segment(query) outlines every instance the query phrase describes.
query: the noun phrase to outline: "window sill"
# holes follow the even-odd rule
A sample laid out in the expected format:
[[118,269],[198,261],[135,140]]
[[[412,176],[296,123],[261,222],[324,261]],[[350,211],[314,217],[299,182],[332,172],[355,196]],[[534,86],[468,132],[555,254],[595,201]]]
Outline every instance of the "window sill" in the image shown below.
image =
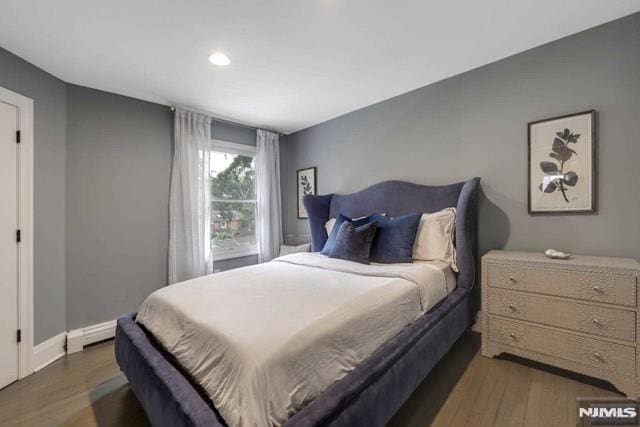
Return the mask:
[[230,253],[217,255],[212,258],[212,262],[214,263],[218,261],[221,261],[252,256],[258,255],[258,251],[256,247],[248,250],[236,251],[230,251]]

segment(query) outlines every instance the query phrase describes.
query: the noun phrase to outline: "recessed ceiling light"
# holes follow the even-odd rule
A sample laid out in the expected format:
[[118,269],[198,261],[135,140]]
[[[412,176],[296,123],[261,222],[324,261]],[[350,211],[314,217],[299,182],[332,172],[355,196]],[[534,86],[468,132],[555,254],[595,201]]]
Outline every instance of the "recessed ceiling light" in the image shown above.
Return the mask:
[[219,66],[226,66],[230,64],[230,59],[226,54],[219,52],[218,52],[211,54],[209,57],[209,61],[213,64]]

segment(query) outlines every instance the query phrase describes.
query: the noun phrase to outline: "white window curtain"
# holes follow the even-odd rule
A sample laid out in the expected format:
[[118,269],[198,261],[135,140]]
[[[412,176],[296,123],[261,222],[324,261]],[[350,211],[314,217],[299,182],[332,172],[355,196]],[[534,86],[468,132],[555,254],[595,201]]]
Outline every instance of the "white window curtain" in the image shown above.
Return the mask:
[[256,217],[257,241],[259,262],[266,262],[278,256],[282,238],[281,192],[280,187],[279,136],[277,133],[258,129],[257,134],[255,167],[256,175],[257,208]]
[[170,225],[169,248],[169,284],[212,273],[210,230],[210,213],[209,164],[209,145],[211,141],[211,117],[177,108],[174,121],[175,147],[172,168],[170,190]]

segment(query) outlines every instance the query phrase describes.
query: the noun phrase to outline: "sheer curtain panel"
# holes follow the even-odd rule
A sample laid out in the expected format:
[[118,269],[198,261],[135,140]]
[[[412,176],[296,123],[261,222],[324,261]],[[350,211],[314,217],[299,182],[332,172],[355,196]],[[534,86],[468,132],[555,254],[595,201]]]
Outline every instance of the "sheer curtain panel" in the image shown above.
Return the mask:
[[266,262],[278,256],[282,238],[281,192],[280,185],[279,140],[278,133],[258,129],[257,133],[256,150],[256,163],[255,167],[256,173],[257,209],[256,215],[257,241],[259,262]]
[[175,135],[175,148],[172,167],[170,190],[170,225],[169,248],[169,284],[208,274],[212,272],[210,223],[209,152],[209,145],[211,141],[211,117],[178,108],[175,113],[174,127]]

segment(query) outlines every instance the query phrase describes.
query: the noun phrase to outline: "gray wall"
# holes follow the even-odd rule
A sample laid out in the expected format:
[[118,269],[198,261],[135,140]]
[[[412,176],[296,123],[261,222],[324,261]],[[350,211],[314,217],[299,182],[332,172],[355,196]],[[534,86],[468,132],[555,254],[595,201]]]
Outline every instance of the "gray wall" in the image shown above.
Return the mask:
[[[35,127],[34,150],[35,207],[34,232],[34,345],[61,332],[113,319],[124,312],[135,309],[148,294],[167,283],[168,211],[169,184],[173,139],[173,116],[168,107],[74,85],[69,85],[0,47],[0,86],[33,99]],[[216,121],[213,125],[213,138],[255,146],[255,129]],[[217,262],[213,268],[224,270],[257,263],[257,257],[251,256]]]
[[[68,85],[67,100],[68,123],[67,132],[67,326],[69,330],[113,319],[125,312],[137,309],[146,296],[167,283],[168,223],[168,207],[171,163],[173,144],[173,115],[168,107],[74,85]],[[255,130],[214,121],[212,128],[213,138],[255,146]],[[217,262],[213,268],[224,270],[258,262],[255,256]]]
[[212,138],[214,139],[246,145],[256,146],[256,129],[254,128],[238,125],[228,123],[214,120],[212,123]]
[[67,326],[69,330],[113,319],[129,310],[135,310],[146,296],[167,283],[168,205],[173,132],[172,112],[167,107],[78,86],[68,85],[67,100],[67,170],[66,174],[67,196],[66,244],[67,250]]
[[241,257],[223,260],[215,261],[213,263],[213,267],[214,271],[224,271],[256,264],[258,263],[258,255],[250,255]]
[[[445,184],[477,176],[482,177],[483,196],[480,207],[480,245],[482,252],[492,248],[539,250],[552,247],[572,252],[640,258],[640,88],[640,13],[619,20],[465,73],[332,120],[289,136],[281,143],[284,223],[285,235],[307,234],[307,221],[296,219],[295,172],[299,167],[318,166],[318,192],[348,193],[382,180],[401,179],[426,184]],[[532,217],[528,215],[526,203],[527,121],[594,108],[598,111],[599,139],[599,209],[596,215]]]
[[65,83],[5,50],[0,47],[0,86],[33,99],[34,103],[34,335],[34,344],[38,344],[46,339],[66,330],[65,325],[65,151],[66,99]]

